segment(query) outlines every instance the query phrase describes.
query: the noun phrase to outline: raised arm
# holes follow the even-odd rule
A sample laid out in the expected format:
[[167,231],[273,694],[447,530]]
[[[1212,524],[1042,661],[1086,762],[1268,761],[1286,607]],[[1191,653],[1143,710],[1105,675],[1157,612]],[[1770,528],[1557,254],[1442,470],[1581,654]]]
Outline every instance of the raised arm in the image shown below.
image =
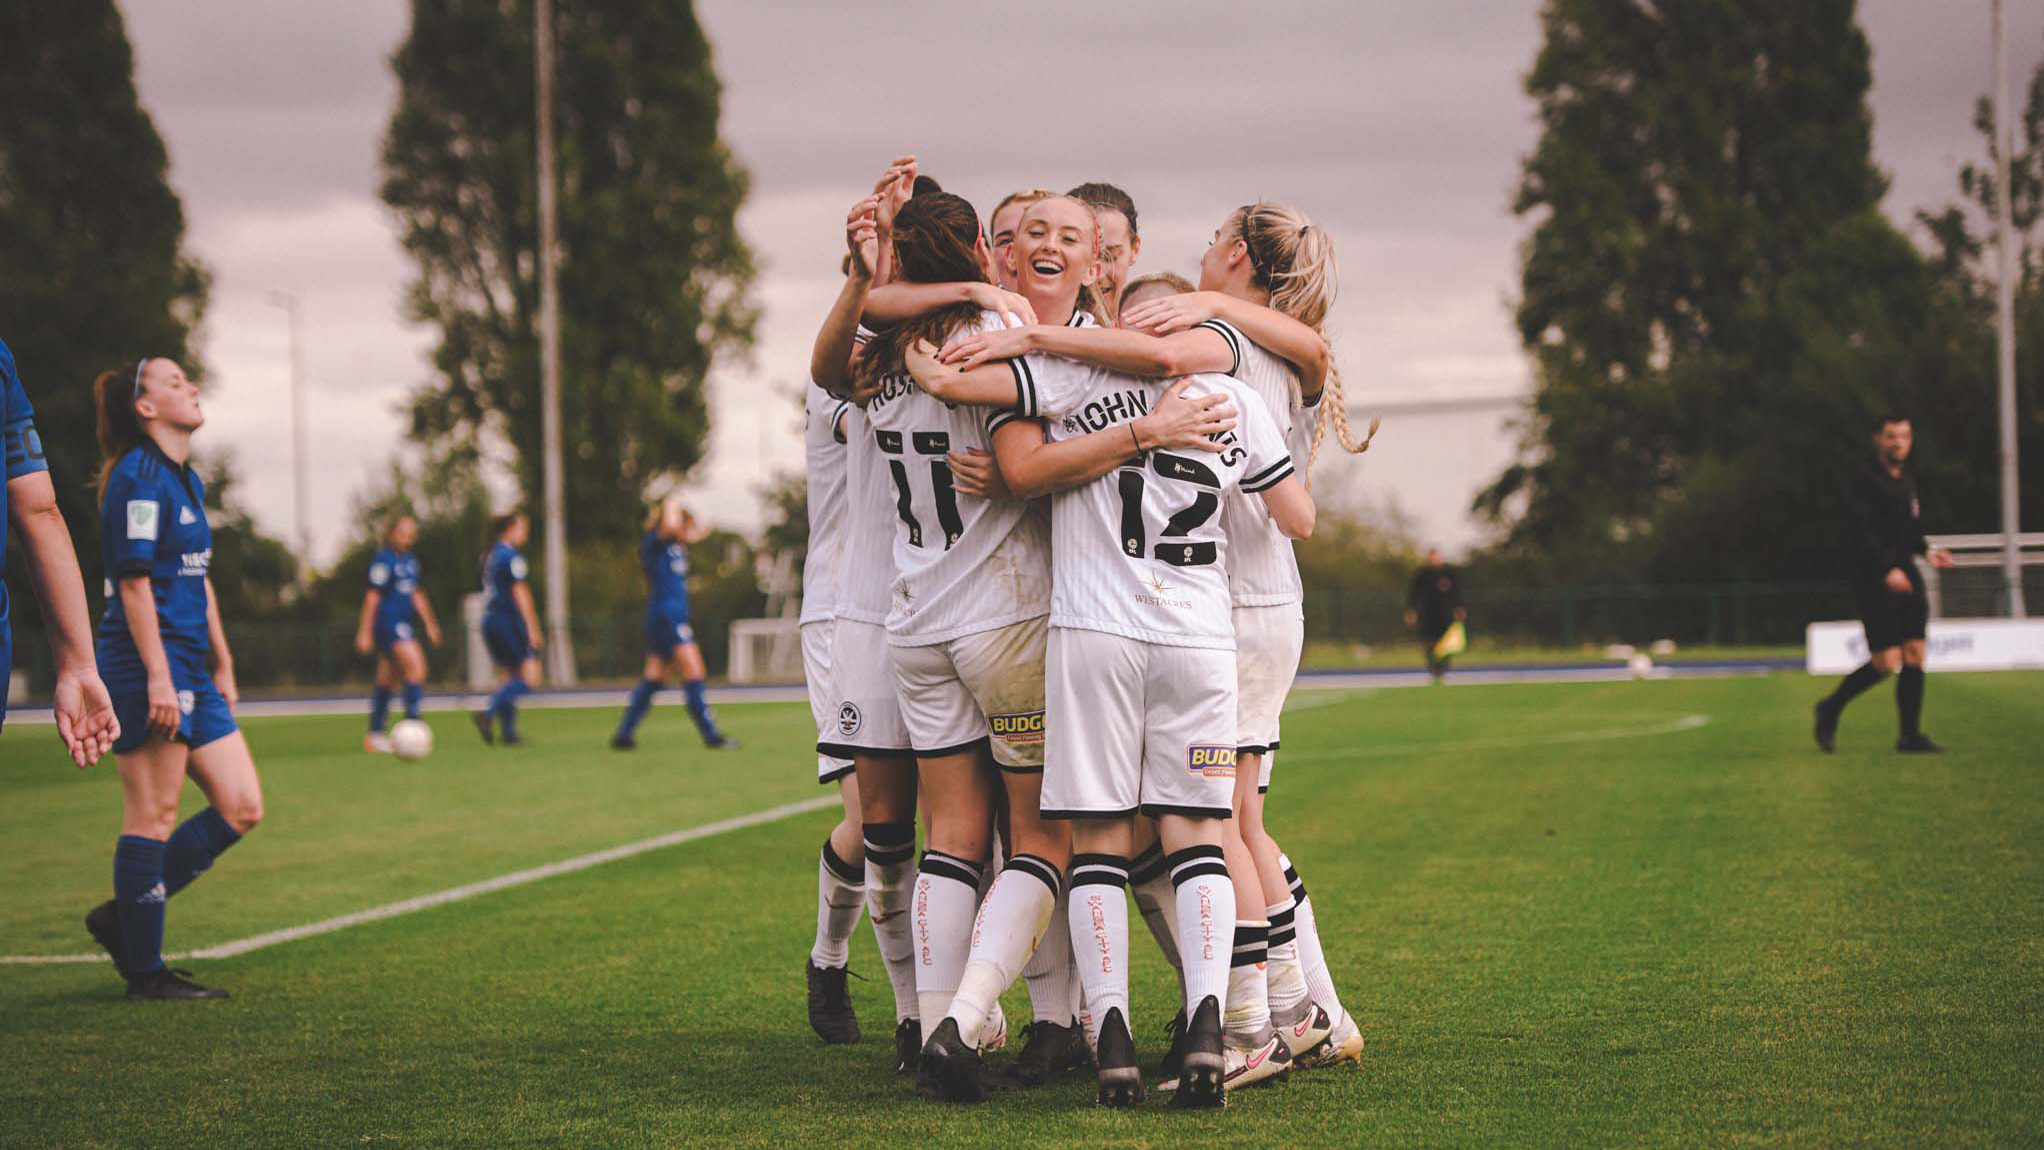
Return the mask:
[[1194,329],[1162,337],[1116,328],[1077,328],[1060,325],[1033,325],[1025,327],[980,333],[954,341],[943,349],[938,359],[966,370],[1002,359],[1040,351],[1090,363],[1121,373],[1154,377],[1169,377],[1204,372],[1230,373],[1237,363],[1226,338],[1211,329]]
[[1325,337],[1313,328],[1270,307],[1217,292],[1193,292],[1149,301],[1131,309],[1122,319],[1122,326],[1163,336],[1192,329],[1210,319],[1219,318],[1243,332],[1253,341],[1292,364],[1300,373],[1303,398],[1308,405],[1315,403],[1324,387],[1332,358]]
[[875,221],[876,197],[869,197],[854,206],[846,219],[846,236],[851,266],[839,295],[825,319],[814,343],[810,368],[813,382],[841,398],[850,393],[852,376],[851,366],[857,326],[871,289],[878,245]]
[[985,310],[1016,317],[1024,324],[1034,324],[1037,318],[1027,298],[986,282],[916,283],[897,281],[872,288],[865,302],[864,317],[870,326],[885,327],[955,304],[971,302]]
[[1015,498],[1030,499],[1076,486],[1103,476],[1154,448],[1167,447],[1215,452],[1223,446],[1214,438],[1234,428],[1237,414],[1224,393],[1188,398],[1182,394],[1188,381],[1174,382],[1149,413],[1131,422],[1055,443],[1045,441],[1043,422],[1026,419],[1013,419],[996,427],[992,442],[1001,477]]
[[97,674],[92,630],[81,572],[47,471],[34,471],[9,480],[6,485],[9,515],[27,559],[28,570],[41,608],[56,669],[54,706],[59,732],[75,764],[81,768],[96,763],[118,737],[119,727],[107,690]]

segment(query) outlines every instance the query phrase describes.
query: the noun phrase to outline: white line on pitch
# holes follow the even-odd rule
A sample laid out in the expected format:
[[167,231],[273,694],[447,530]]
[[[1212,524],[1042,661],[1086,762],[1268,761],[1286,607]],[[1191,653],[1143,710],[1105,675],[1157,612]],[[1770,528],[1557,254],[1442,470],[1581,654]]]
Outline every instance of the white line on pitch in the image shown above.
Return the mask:
[[[677,831],[525,870],[312,923],[266,933],[165,958],[227,959],[271,946],[404,915],[586,869],[649,852],[739,830],[838,805],[841,798],[835,792]],[[36,956],[0,956],[0,964],[53,964],[109,961],[105,954]]]
[[1532,746],[1625,739],[1674,733],[1700,728],[1711,722],[1708,715],[1690,714],[1673,721],[1646,726],[1583,732],[1566,732],[1509,739],[1483,739],[1441,744],[1411,744],[1365,745],[1342,750],[1306,752],[1279,751],[1279,755],[1286,762],[1389,756],[1403,754],[1426,754],[1472,750],[1505,749]]

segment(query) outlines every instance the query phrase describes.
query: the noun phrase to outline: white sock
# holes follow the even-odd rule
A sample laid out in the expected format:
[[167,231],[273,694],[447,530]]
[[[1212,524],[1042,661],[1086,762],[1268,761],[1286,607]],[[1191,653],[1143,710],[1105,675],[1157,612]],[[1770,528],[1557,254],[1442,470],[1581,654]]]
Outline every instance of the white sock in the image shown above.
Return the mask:
[[867,823],[865,827],[865,872],[866,900],[879,951],[895,994],[897,1022],[918,1017],[909,909],[913,875],[913,823],[883,824]]
[[1288,858],[1281,854],[1279,861],[1295,902],[1294,922],[1299,957],[1309,996],[1318,1005],[1327,1010],[1331,1018],[1340,1018],[1342,1008],[1328,971],[1318,932],[1313,908],[1302,881]]
[[1296,902],[1288,894],[1282,902],[1266,907],[1270,925],[1267,958],[1267,978],[1270,1010],[1275,1024],[1290,1025],[1296,1022],[1302,1012],[1310,1009],[1310,1000],[1298,952],[1295,929]]
[[1178,976],[1182,990],[1183,980],[1182,965],[1176,942],[1176,899],[1160,846],[1154,842],[1150,848],[1138,856],[1131,865],[1130,882],[1137,907],[1159,948]]
[[1034,1020],[1068,1027],[1077,1011],[1078,978],[1071,947],[1068,917],[1068,895],[1060,888],[1051,914],[1022,973],[1028,989]]
[[947,1014],[957,1023],[963,1041],[978,1046],[982,1028],[1001,995],[1035,953],[1056,906],[1061,876],[1051,863],[1030,854],[1014,857],[998,874],[976,918],[971,937],[970,955]]
[[1176,892],[1177,942],[1182,964],[1185,1003],[1188,1020],[1206,998],[1215,997],[1225,1017],[1235,918],[1235,898],[1220,845],[1191,847],[1168,856],[1167,863]]
[[848,944],[866,901],[863,866],[843,862],[827,839],[820,854],[818,887],[819,895],[816,936],[811,953],[811,961],[820,968],[842,968],[848,964]]
[[1226,1009],[1223,1018],[1224,1030],[1229,1041],[1238,1046],[1254,1048],[1269,1040],[1272,1025],[1267,983],[1267,952],[1268,922],[1237,921],[1235,925]]
[[1070,869],[1068,919],[1073,951],[1092,1026],[1097,1027],[1111,1010],[1119,1008],[1125,1021],[1129,1019],[1127,872],[1125,859],[1112,855],[1083,854],[1074,856]]
[[970,951],[982,866],[932,849],[925,852],[915,881],[911,912],[916,992],[920,1016],[929,1026],[946,1014],[956,993]]

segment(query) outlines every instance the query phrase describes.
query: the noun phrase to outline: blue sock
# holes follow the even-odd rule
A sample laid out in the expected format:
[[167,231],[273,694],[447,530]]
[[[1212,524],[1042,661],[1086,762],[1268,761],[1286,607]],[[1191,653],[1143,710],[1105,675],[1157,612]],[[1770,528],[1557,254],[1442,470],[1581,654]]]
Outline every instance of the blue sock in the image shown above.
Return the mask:
[[163,866],[165,897],[174,896],[210,867],[215,858],[242,838],[213,808],[209,807],[194,815],[179,826],[168,841]]
[[389,688],[377,684],[372,691],[369,730],[373,733],[381,733],[385,728],[389,709],[393,694]]
[[723,740],[706,699],[704,681],[691,679],[683,684],[687,708],[706,743],[715,744]]
[[662,685],[657,680],[642,679],[633,689],[617,732],[619,738],[629,738],[651,707],[653,698]]
[[166,895],[164,880],[165,842],[139,836],[123,835],[118,838],[114,860],[114,888],[117,913],[125,945],[124,963],[130,975],[146,974],[164,967],[161,953]]
[[531,690],[521,676],[512,676],[492,697],[492,711],[497,715],[503,736],[509,739],[518,739],[516,699]]
[[419,719],[423,695],[423,688],[421,684],[413,683],[406,683],[402,689],[403,705],[407,719]]

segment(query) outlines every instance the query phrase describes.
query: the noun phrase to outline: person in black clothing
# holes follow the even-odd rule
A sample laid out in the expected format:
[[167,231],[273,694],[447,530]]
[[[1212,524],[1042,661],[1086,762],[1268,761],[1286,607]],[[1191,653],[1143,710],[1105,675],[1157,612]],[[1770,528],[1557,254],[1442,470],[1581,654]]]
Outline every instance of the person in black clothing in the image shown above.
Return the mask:
[[1439,683],[1448,669],[1451,657],[1437,654],[1436,645],[1452,623],[1467,618],[1458,572],[1443,563],[1437,547],[1427,550],[1425,565],[1416,571],[1409,589],[1405,620],[1408,626],[1416,626],[1423,647],[1428,673]]
[[1921,731],[1920,718],[1925,688],[1924,661],[1928,601],[1922,577],[1913,557],[1923,553],[1938,568],[1953,566],[1949,552],[1929,546],[1919,523],[1919,504],[1913,479],[1904,469],[1912,447],[1912,425],[1906,417],[1890,415],[1879,419],[1873,436],[1878,457],[1855,471],[1846,490],[1846,516],[1853,587],[1870,659],[1846,677],[1832,693],[1816,704],[1815,739],[1822,750],[1833,751],[1840,714],[1852,699],[1899,669],[1896,693],[1900,730],[1897,751],[1916,753],[1935,752],[1941,749]]

